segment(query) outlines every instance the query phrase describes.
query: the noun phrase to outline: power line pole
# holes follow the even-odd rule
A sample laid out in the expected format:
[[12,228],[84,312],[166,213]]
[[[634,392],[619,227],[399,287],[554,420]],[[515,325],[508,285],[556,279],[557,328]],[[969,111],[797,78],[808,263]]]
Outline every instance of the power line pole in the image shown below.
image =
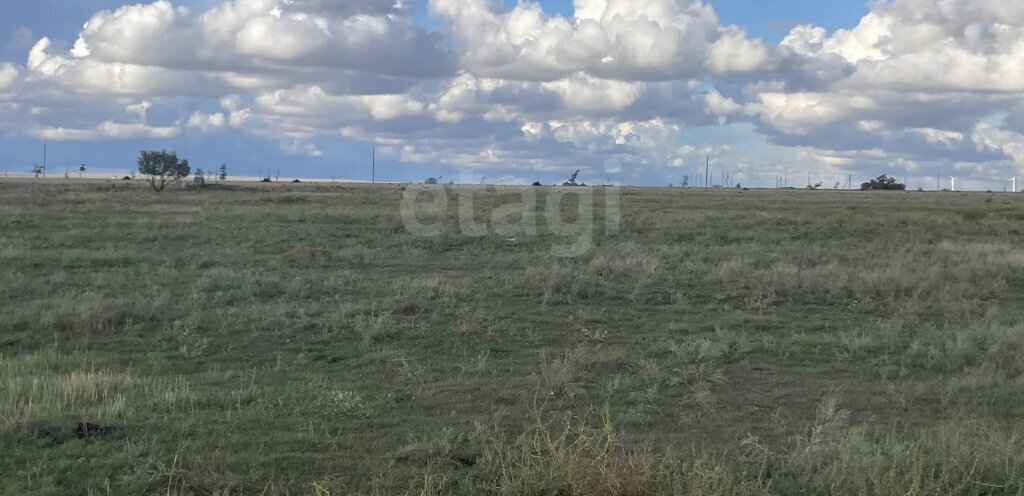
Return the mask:
[[710,182],[709,167],[710,159],[709,154],[706,158],[706,165],[705,184],[705,188],[709,188],[710,187],[709,180]]
[[372,161],[371,180],[371,184],[375,184],[375,147],[374,145],[372,152]]
[[43,176],[44,180],[46,178],[47,162],[47,144],[44,140],[43,155]]

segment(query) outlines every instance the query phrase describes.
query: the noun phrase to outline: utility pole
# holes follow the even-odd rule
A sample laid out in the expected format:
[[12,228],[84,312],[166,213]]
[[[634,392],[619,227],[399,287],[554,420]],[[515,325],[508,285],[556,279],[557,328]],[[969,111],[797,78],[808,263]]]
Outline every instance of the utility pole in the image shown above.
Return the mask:
[[710,159],[709,154],[706,158],[706,165],[705,184],[705,188],[709,188],[710,187],[709,180],[710,182],[709,167]]
[[941,173],[939,174],[937,174],[936,191],[940,191],[941,189]]
[[371,184],[375,184],[375,146],[374,146],[372,151],[371,180]]
[[46,178],[47,162],[47,144],[44,140],[43,155],[43,171],[42,169],[43,174],[42,174],[44,179]]

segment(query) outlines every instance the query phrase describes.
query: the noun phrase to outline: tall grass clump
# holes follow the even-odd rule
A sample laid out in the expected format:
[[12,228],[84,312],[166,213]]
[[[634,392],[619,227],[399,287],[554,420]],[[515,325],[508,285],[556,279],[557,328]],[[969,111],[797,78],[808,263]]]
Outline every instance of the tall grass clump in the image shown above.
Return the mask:
[[769,444],[752,435],[718,455],[690,450],[656,451],[648,441],[627,442],[620,439],[607,412],[595,428],[584,419],[568,415],[548,424],[537,415],[531,427],[517,437],[488,434],[492,440],[486,447],[482,462],[490,477],[490,494],[505,496],[590,495],[635,496],[690,495],[762,495],[823,494],[869,496],[898,496],[955,495],[968,496],[1024,494],[1024,465],[1018,455],[1024,447],[1024,439],[1016,432],[985,423],[963,420],[902,432],[890,428],[874,429],[851,426],[848,412],[840,408],[835,396],[826,396],[817,409],[815,420],[798,435]]
[[848,412],[840,408],[836,396],[825,396],[817,410],[815,421],[801,433],[776,448],[768,448],[752,435],[743,441],[760,478],[780,494],[904,495],[1007,495],[1024,493],[1024,464],[1018,455],[1024,447],[1024,439],[1015,431],[1008,432],[994,425],[962,419],[902,432],[893,428],[872,429],[850,425]]
[[180,379],[168,380],[138,376],[130,372],[100,368],[86,359],[73,357],[50,351],[41,351],[36,353],[14,356],[0,355],[0,427],[7,432],[32,424],[61,422],[71,425],[78,421],[111,424],[126,423],[131,417],[176,409],[186,411],[192,408],[194,395],[188,383]]
[[503,443],[496,443],[488,447],[484,455],[485,462],[494,473],[494,494],[504,496],[549,495],[553,494],[580,495],[636,496],[672,493],[675,469],[667,458],[658,456],[648,447],[629,448],[619,441],[606,415],[600,429],[592,429],[568,415],[560,424],[547,425],[538,417],[532,427],[519,437]]

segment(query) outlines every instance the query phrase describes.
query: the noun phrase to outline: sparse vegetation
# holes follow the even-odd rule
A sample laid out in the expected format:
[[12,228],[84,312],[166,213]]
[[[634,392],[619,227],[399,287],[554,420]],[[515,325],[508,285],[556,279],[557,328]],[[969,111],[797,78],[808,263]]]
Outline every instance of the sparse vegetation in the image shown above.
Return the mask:
[[[470,237],[449,229],[433,239],[414,236],[401,228],[399,186],[366,187],[290,182],[147,194],[145,182],[118,182],[118,193],[92,181],[28,181],[4,183],[0,212],[0,492],[13,494],[628,495],[1015,495],[1024,492],[1024,437],[1018,421],[1024,408],[1024,251],[1014,239],[1024,215],[1015,195],[853,195],[830,191],[723,190],[682,195],[665,189],[623,189],[621,236],[605,235],[603,209],[596,208],[594,248],[577,259],[552,255],[550,234]],[[538,219],[550,188],[465,187],[478,192],[472,207],[484,215],[528,192],[539,196]],[[459,215],[458,187],[447,188],[451,221]],[[600,203],[607,187],[592,191]]]

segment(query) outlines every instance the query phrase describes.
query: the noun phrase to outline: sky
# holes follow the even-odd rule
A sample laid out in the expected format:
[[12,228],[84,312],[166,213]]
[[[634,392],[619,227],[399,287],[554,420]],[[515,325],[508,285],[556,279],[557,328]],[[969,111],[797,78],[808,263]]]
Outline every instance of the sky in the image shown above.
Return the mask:
[[134,4],[116,0],[2,0],[0,14],[0,172],[27,173],[41,158],[45,141],[49,169],[58,173],[86,164],[90,171],[122,175],[131,170],[140,149],[173,149],[198,168],[213,170],[225,162],[233,175],[250,176],[269,171],[282,177],[369,179],[375,149],[378,180],[413,181],[440,176],[446,181],[519,184],[559,182],[577,169],[586,182],[663,186],[701,175],[709,157],[715,181],[774,187],[783,176],[790,186],[855,184],[883,173],[907,179],[910,188],[946,187],[952,175],[961,189],[1004,190],[1024,166],[1024,3],[999,0],[704,0],[288,0],[165,0]]

